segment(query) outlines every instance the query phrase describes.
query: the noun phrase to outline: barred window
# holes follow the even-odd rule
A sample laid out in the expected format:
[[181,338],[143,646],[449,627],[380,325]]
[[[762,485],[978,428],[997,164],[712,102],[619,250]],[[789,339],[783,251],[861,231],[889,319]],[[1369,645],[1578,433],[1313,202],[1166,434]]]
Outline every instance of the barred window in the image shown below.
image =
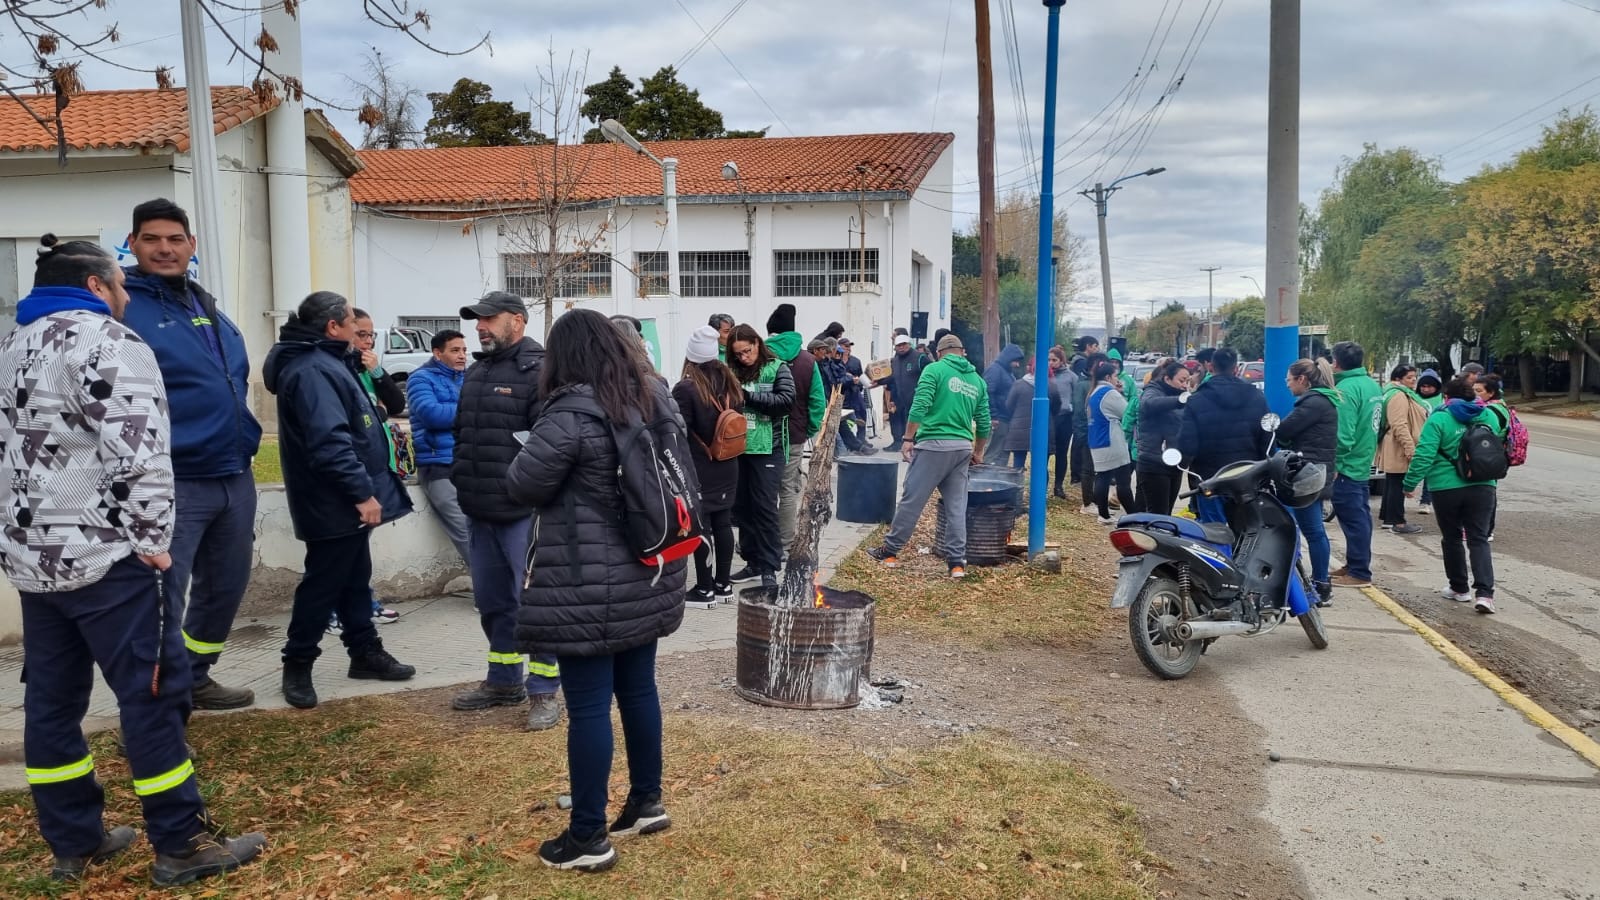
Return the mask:
[[458,316],[442,317],[418,316],[399,316],[398,321],[398,326],[419,329],[434,334],[446,330],[461,330],[461,321]]
[[827,250],[775,251],[775,295],[779,297],[829,297],[838,295],[840,283],[863,280],[875,283],[879,281],[878,268],[878,249],[865,250],[865,270],[863,279],[860,262],[861,256],[860,250]]
[[[679,252],[681,292],[682,297],[751,297],[751,265],[748,251],[707,251]],[[636,253],[636,268],[647,296],[667,294],[669,277],[666,251]]]
[[[612,296],[611,256],[601,253],[584,254],[559,254],[553,260],[559,267],[554,297],[566,299],[586,299]],[[505,291],[526,299],[544,297],[544,273],[540,269],[545,257],[541,254],[503,254]]]

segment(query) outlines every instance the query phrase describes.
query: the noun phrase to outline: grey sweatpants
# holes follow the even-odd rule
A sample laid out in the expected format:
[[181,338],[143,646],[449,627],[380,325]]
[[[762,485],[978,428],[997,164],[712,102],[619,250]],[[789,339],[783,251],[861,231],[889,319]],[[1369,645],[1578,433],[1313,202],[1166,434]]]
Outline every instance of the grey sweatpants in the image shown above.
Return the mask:
[[785,464],[779,488],[779,507],[778,512],[781,552],[787,554],[797,534],[800,494],[804,483],[803,460],[804,444],[795,444],[790,446],[788,459]]
[[966,541],[966,514],[969,468],[972,456],[972,450],[938,450],[916,449],[905,478],[903,492],[890,529],[884,540],[884,546],[895,553],[900,552],[909,540],[925,507],[936,487],[944,500],[943,507],[947,560],[952,564],[964,564]]

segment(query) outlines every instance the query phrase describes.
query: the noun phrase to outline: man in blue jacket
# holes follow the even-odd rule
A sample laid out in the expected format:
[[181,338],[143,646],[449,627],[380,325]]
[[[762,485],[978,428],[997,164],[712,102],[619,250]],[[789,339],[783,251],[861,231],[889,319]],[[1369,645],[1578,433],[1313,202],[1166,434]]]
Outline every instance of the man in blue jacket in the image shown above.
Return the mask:
[[469,526],[450,476],[455,441],[453,429],[468,357],[464,334],[452,328],[434,333],[431,344],[433,358],[413,372],[405,382],[414,452],[419,478],[433,510],[464,563],[469,563]]
[[988,390],[993,432],[989,441],[985,462],[992,464],[1004,464],[1005,451],[997,448],[1004,447],[1011,418],[1008,395],[1017,378],[1012,368],[1023,359],[1023,352],[1017,344],[1006,344],[995,361],[986,368],[983,375]]
[[123,320],[153,349],[171,405],[173,466],[176,479],[176,511],[170,574],[179,594],[189,594],[181,632],[193,674],[193,708],[216,710],[249,706],[255,701],[251,689],[222,686],[208,674],[221,653],[247,586],[251,569],[257,496],[251,466],[263,433],[248,404],[249,359],[241,333],[204,288],[186,275],[196,245],[186,212],[168,199],[155,199],[134,207],[128,246],[138,264],[125,270],[129,303]]
[[371,529],[409,514],[413,505],[390,463],[387,434],[357,377],[350,345],[356,331],[354,309],[347,299],[331,291],[310,294],[280,330],[279,340],[269,352],[263,370],[265,388],[276,396],[282,462],[289,513],[296,537],[306,544],[304,573],[295,593],[283,656],[282,692],[289,705],[304,709],[318,705],[311,673],[330,614],[337,613],[344,626],[340,636],[350,657],[349,678],[406,681],[416,673],[414,667],[403,665],[385,650],[371,619]]

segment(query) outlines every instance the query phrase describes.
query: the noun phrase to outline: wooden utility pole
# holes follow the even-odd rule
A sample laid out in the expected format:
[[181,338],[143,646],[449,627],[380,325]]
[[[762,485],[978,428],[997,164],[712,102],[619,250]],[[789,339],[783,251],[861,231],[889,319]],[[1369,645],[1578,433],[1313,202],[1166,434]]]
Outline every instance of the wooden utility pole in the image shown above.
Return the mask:
[[995,124],[989,12],[989,0],[975,0],[979,99],[978,165],[980,189],[980,214],[979,218],[984,348],[984,364],[992,363],[999,354],[1001,333],[999,317],[995,198]]

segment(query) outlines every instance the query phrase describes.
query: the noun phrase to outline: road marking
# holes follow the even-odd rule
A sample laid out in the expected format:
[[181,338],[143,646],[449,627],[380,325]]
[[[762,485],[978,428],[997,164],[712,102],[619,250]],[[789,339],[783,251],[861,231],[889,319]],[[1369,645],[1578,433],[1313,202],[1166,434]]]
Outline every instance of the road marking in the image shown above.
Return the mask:
[[1408,626],[1464,671],[1476,678],[1530,721],[1566,745],[1596,768],[1600,768],[1600,744],[1564,722],[1473,659],[1457,646],[1373,585],[1362,589],[1363,594],[1398,620]]

